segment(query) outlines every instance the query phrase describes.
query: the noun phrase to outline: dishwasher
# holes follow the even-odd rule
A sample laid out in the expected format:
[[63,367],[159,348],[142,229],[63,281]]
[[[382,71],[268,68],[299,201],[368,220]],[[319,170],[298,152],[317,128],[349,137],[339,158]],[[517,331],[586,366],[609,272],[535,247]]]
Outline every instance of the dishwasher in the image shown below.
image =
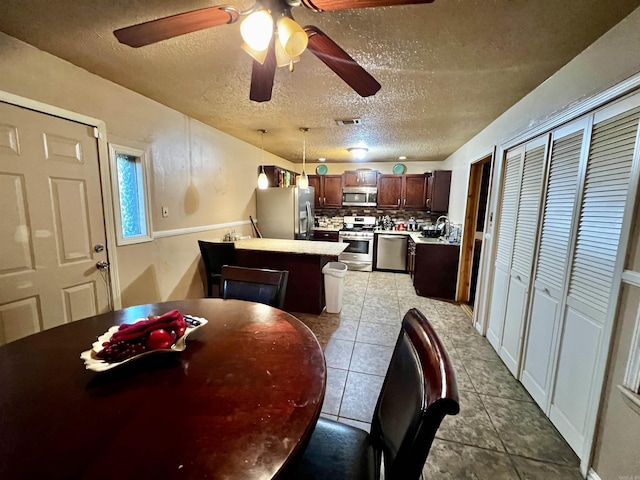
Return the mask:
[[387,234],[377,234],[376,268],[384,270],[406,271],[407,247],[408,239],[407,235]]

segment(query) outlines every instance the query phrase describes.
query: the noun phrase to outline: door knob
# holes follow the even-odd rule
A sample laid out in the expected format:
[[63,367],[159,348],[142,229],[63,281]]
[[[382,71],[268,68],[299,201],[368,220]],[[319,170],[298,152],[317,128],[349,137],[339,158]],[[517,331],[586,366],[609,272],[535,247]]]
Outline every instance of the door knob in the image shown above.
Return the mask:
[[96,263],[96,267],[100,270],[106,270],[108,269],[110,265],[108,261],[100,261]]
[[104,245],[100,244],[96,244],[94,247],[94,251],[98,253],[104,251]]

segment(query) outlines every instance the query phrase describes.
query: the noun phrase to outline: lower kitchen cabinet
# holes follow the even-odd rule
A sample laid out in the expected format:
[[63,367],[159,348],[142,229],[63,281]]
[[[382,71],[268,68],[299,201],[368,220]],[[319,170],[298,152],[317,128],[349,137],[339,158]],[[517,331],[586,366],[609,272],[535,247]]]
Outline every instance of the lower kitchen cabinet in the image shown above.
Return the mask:
[[455,300],[456,293],[460,245],[442,244],[430,244],[416,243],[413,269],[414,288],[417,294],[421,296]]
[[330,230],[313,230],[313,240],[328,241],[338,242],[339,232]]

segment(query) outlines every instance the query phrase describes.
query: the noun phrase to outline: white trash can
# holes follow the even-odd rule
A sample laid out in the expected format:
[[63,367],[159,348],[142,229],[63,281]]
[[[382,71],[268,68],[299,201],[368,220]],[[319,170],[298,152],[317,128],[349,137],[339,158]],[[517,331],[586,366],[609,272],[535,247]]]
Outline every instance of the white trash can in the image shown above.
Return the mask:
[[326,305],[326,311],[329,313],[340,313],[342,306],[342,301],[344,285],[344,280],[347,270],[347,265],[341,262],[328,262],[323,268],[325,291]]

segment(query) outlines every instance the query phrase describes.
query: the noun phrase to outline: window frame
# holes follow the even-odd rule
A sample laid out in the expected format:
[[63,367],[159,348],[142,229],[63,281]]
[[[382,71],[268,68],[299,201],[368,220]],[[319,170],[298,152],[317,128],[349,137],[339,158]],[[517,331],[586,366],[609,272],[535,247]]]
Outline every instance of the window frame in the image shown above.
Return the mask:
[[[153,240],[149,196],[149,190],[147,178],[147,153],[143,150],[112,143],[109,143],[109,152],[111,176],[112,197],[113,201],[116,241],[117,245],[121,246],[149,242]],[[143,200],[142,205],[144,208],[144,224],[146,228],[146,234],[128,237],[124,237],[122,222],[122,214],[117,161],[120,154],[136,158],[136,176],[141,187]]]

